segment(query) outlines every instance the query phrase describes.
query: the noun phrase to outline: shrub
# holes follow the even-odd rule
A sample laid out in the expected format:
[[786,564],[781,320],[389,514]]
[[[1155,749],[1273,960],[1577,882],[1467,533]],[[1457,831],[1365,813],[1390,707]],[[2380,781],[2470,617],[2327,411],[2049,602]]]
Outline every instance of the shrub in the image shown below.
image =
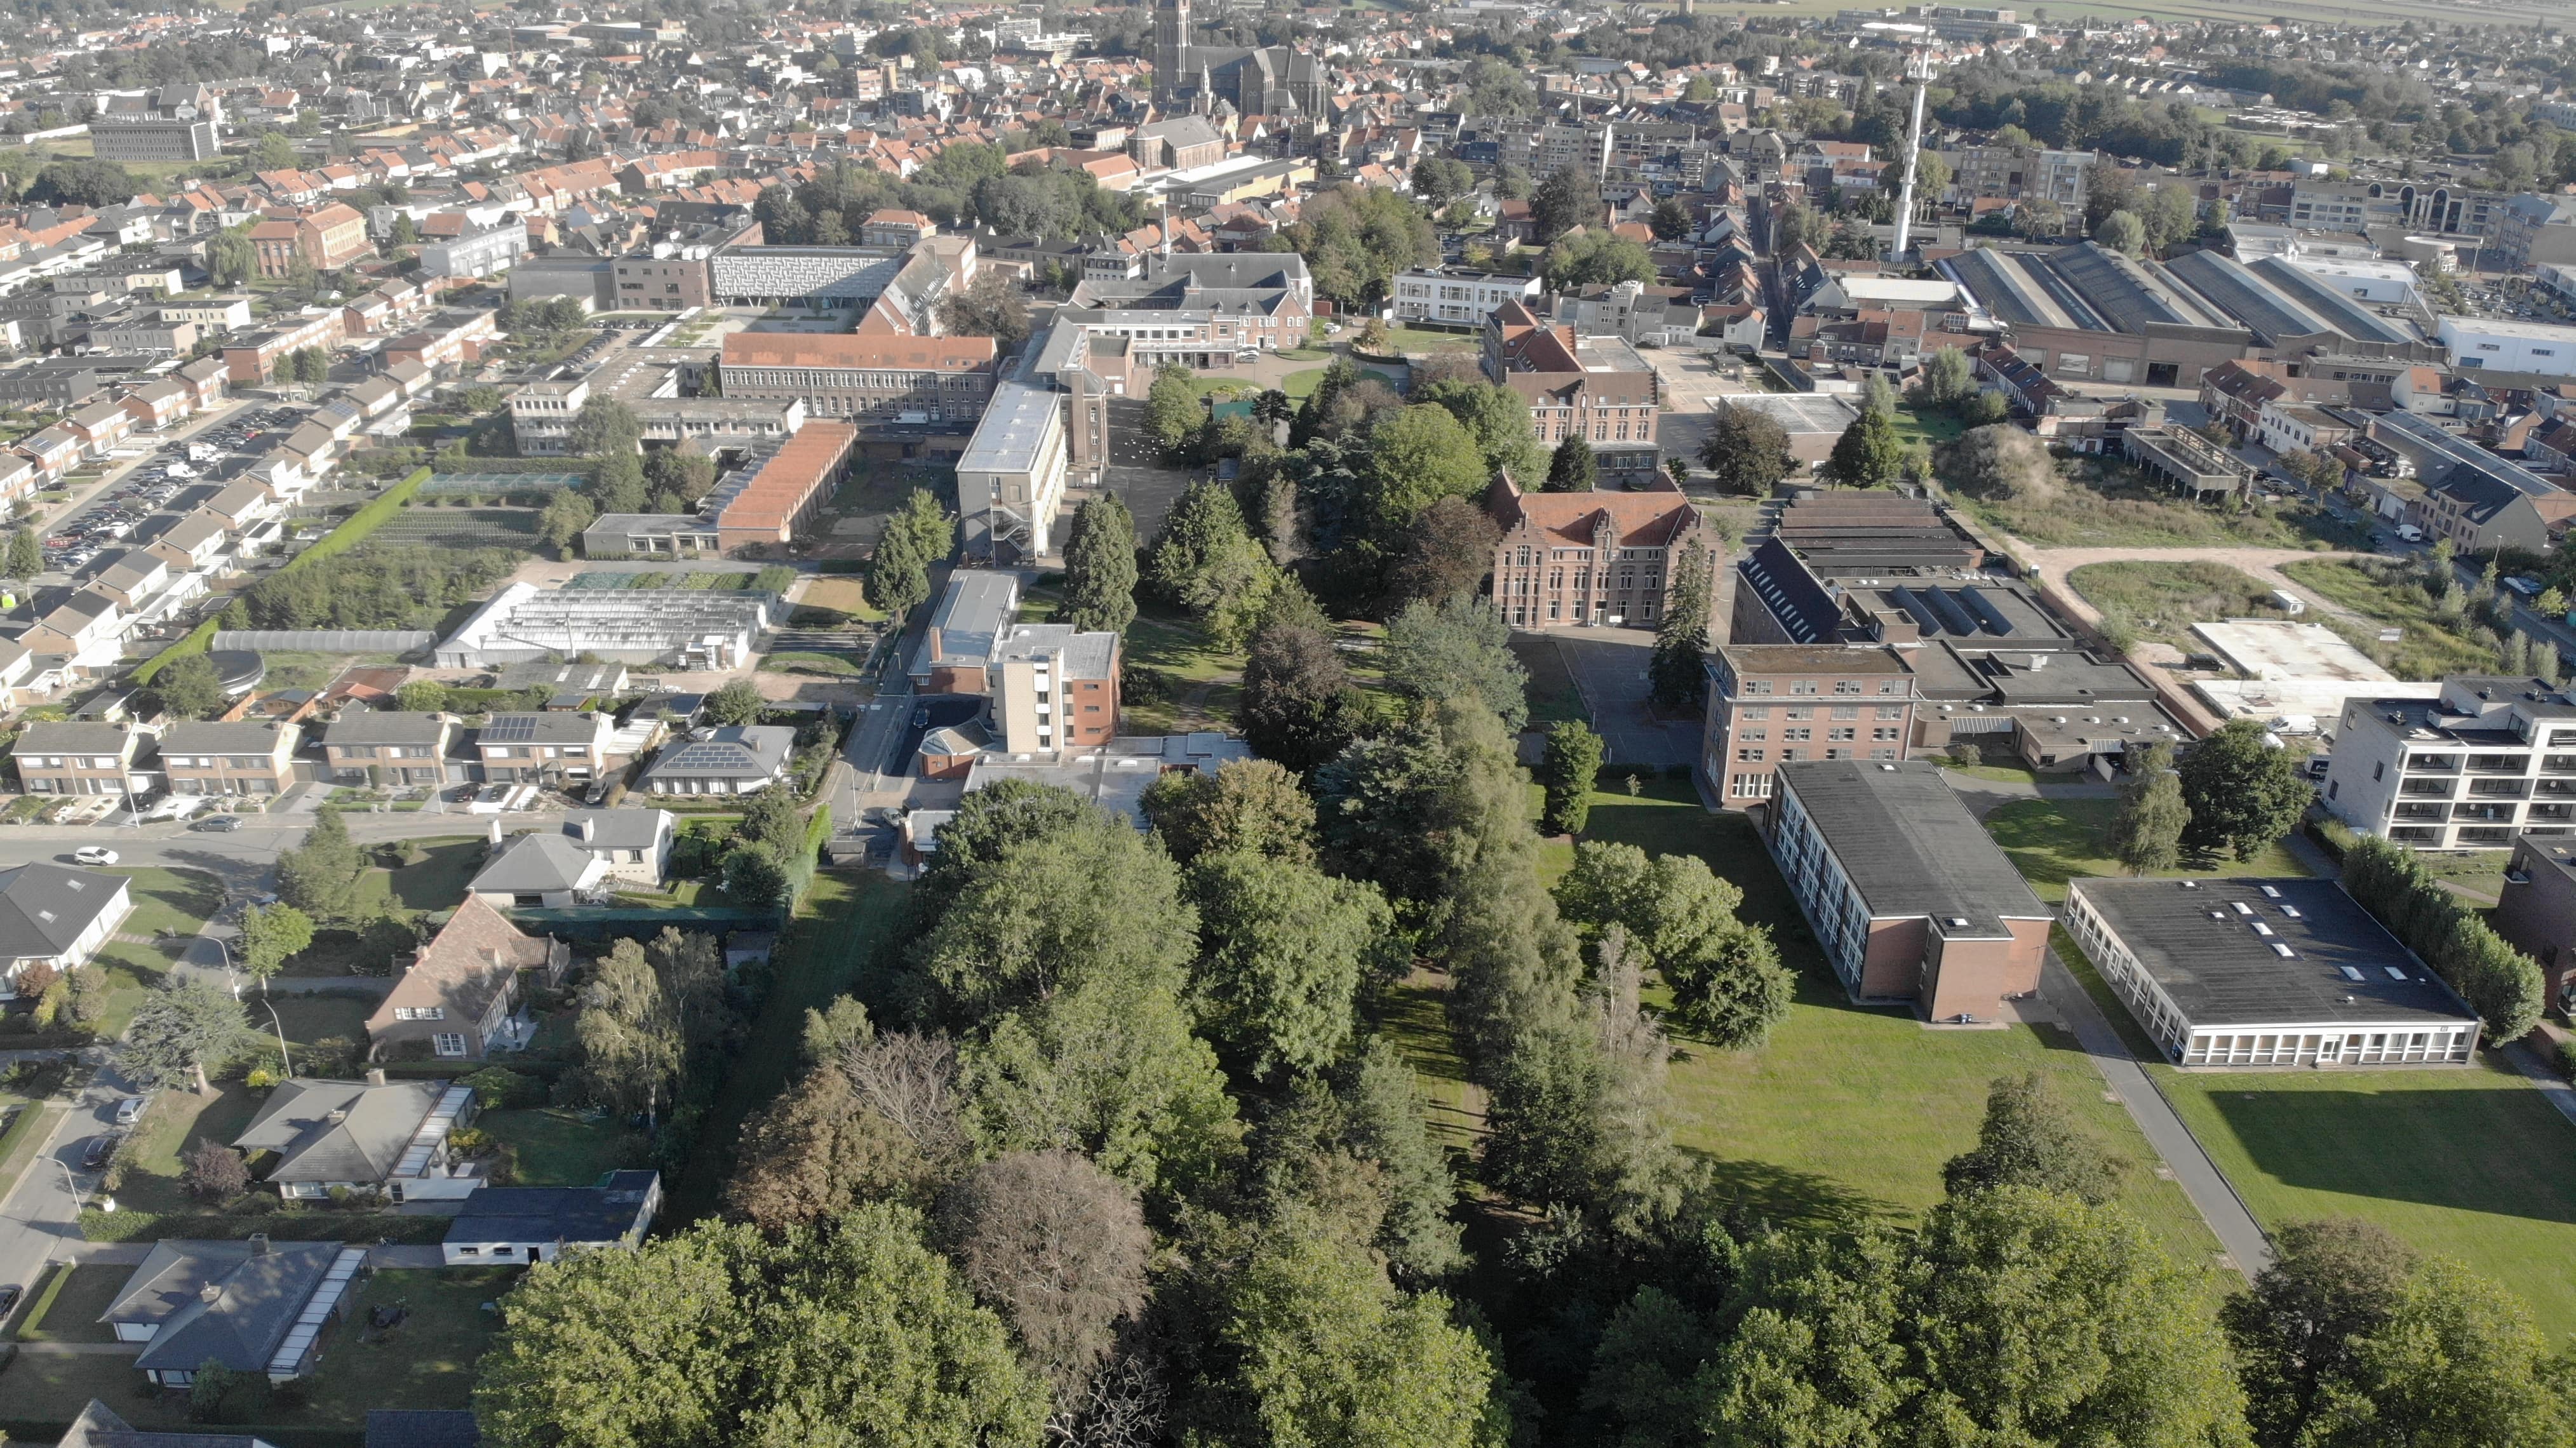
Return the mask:
[[2576,1081],[2576,1036],[2559,1039],[2556,1052],[2558,1066],[2561,1073]]
[[475,1091],[479,1107],[485,1111],[542,1104],[545,1093],[543,1084],[519,1073],[502,1067],[486,1067],[462,1078],[460,1083]]
[[206,1141],[185,1155],[182,1177],[183,1185],[191,1195],[203,1200],[220,1202],[236,1197],[248,1189],[250,1178],[244,1158],[238,1150],[214,1141]]

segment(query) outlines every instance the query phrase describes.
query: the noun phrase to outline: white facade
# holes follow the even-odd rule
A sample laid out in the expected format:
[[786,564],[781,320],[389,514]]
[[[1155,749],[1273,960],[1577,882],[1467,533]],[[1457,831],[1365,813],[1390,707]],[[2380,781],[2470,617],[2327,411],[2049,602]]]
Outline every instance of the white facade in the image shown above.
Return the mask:
[[2554,694],[2531,699],[2510,691],[2521,679],[2454,678],[2437,700],[2359,698],[2347,704],[2337,731],[2323,791],[2326,808],[2351,828],[2421,849],[2506,849],[2518,831],[2549,836],[2576,832],[2576,709]]
[[1480,327],[1505,301],[1519,300],[1536,312],[1542,290],[1540,278],[1443,269],[1414,269],[1397,274],[1392,305],[1394,318],[1397,322]]
[[2449,347],[2455,367],[2576,377],[2576,327],[2445,315],[2440,319],[2436,336]]
[[970,551],[990,551],[995,544],[1010,543],[1029,559],[1049,553],[1055,545],[1055,520],[1062,507],[1070,468],[1063,395],[1033,382],[1007,381],[998,386],[956,467],[960,508],[968,522]]

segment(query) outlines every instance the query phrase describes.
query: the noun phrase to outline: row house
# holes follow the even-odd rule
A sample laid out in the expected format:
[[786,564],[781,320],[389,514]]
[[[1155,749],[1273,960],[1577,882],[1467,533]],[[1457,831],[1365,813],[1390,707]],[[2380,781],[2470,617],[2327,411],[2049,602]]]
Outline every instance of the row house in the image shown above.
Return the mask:
[[477,732],[475,746],[486,781],[496,783],[540,783],[557,786],[586,783],[599,776],[606,763],[613,727],[610,717],[598,712],[552,712],[496,714]]
[[27,725],[12,751],[23,791],[32,795],[57,796],[125,795],[143,735],[120,725],[84,722],[50,722]]
[[348,336],[380,335],[400,330],[431,311],[435,305],[436,293],[430,288],[406,281],[388,281],[343,303],[344,331]]
[[442,783],[445,779],[444,760],[457,732],[457,720],[439,712],[353,709],[344,711],[329,727],[324,742],[325,765],[330,778],[343,783],[405,786]]
[[145,548],[177,570],[187,571],[204,570],[214,567],[231,539],[231,532],[223,521],[202,508],[180,518],[159,535],[144,544]]
[[235,722],[185,722],[172,724],[161,737],[161,760],[172,794],[184,796],[272,796],[294,784],[293,755],[302,735],[300,724],[246,720]]
[[92,457],[103,456],[117,443],[125,439],[132,431],[134,419],[121,404],[107,400],[77,411],[66,418],[63,425],[80,439]]
[[192,389],[174,380],[163,379],[126,391],[116,403],[126,412],[134,427],[149,431],[159,431],[192,415],[194,410]]
[[81,461],[88,451],[84,437],[61,424],[55,424],[20,440],[15,446],[17,451],[33,463],[45,483],[49,484],[67,473]]

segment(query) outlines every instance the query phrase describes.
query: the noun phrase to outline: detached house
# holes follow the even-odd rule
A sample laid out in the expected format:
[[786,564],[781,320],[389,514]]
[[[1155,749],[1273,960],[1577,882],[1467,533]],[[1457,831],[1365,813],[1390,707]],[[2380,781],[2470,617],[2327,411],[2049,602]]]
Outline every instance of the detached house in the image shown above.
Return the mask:
[[521,972],[533,973],[547,986],[559,981],[571,962],[569,947],[555,938],[529,936],[512,926],[480,893],[468,895],[436,937],[406,964],[399,966],[395,985],[366,1022],[373,1057],[409,1054],[404,1048],[418,1045],[417,1053],[442,1059],[481,1060],[496,1050],[523,1045],[531,1026],[512,1020],[519,1001]]
[[447,1145],[451,1132],[472,1121],[476,1108],[473,1089],[442,1081],[386,1082],[382,1071],[371,1071],[364,1082],[294,1079],[280,1085],[232,1145],[254,1155],[254,1170],[264,1165],[263,1179],[288,1199],[327,1199],[333,1189],[382,1194],[392,1200],[451,1200],[469,1194],[483,1183],[475,1167],[452,1158]]
[[793,754],[795,730],[781,726],[721,726],[667,747],[643,776],[640,788],[649,794],[751,794],[783,779]]
[[[258,1374],[280,1383],[302,1376],[317,1359],[321,1332],[295,1330],[309,1321],[316,1329],[336,1319],[340,1303],[365,1257],[365,1249],[331,1241],[276,1243],[259,1234],[243,1241],[165,1240],[155,1243],[98,1320],[110,1326],[118,1342],[145,1344],[134,1361],[152,1383],[165,1388],[186,1388],[209,1362],[237,1374]],[[99,1440],[101,1448],[110,1443],[150,1443],[163,1435],[119,1434]]]
[[0,871],[0,999],[15,998],[18,978],[30,967],[42,965],[58,975],[86,963],[133,910],[127,877],[39,862]]
[[525,833],[512,838],[471,881],[468,888],[473,899],[501,908],[561,908],[580,903],[580,896],[596,891],[607,874],[606,863],[563,834]]
[[609,876],[657,889],[666,882],[676,830],[676,816],[659,809],[622,808],[568,811],[564,821],[563,834],[601,862]]

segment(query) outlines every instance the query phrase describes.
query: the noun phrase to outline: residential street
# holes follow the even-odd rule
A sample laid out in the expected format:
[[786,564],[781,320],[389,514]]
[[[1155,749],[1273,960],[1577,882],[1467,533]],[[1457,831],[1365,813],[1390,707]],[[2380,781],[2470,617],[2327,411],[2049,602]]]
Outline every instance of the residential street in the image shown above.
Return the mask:
[[41,1152],[0,1206],[0,1285],[35,1286],[46,1263],[79,1248],[74,1180],[86,1197],[95,1178],[79,1171],[84,1142],[113,1123],[114,1102],[131,1091],[110,1070],[102,1069],[69,1110],[48,1106],[57,1116]]

